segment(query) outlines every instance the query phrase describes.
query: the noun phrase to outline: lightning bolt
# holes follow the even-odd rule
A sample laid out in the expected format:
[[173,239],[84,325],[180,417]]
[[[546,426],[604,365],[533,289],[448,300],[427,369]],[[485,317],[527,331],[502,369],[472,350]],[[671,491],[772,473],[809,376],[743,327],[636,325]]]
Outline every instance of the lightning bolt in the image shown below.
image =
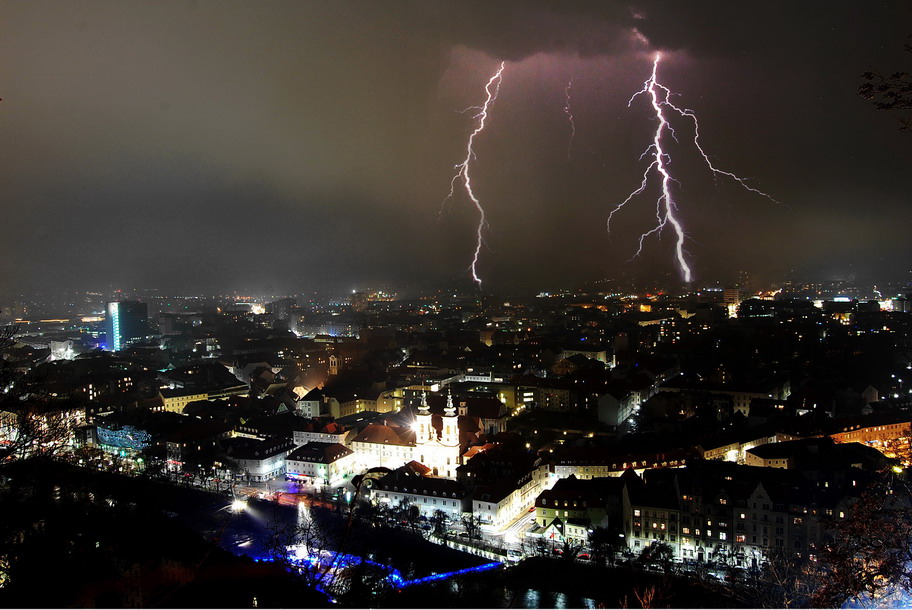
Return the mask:
[[670,223],[676,235],[675,252],[677,261],[686,282],[691,282],[692,272],[684,257],[683,246],[685,238],[683,227],[675,215],[676,206],[671,194],[670,183],[674,180],[668,172],[666,166],[667,156],[662,147],[662,135],[667,130],[673,133],[662,111],[662,102],[657,91],[662,88],[666,93],[666,99],[668,90],[657,83],[657,69],[661,54],[657,53],[654,61],[652,75],[644,84],[643,88],[632,96],[628,102],[628,107],[638,95],[648,93],[658,121],[658,125],[653,138],[653,142],[641,156],[641,159],[651,153],[653,159],[645,171],[639,188],[634,191],[621,203],[615,207],[609,215],[607,223],[609,232],[613,216],[636,196],[642,193],[647,187],[650,172],[655,168],[661,176],[662,195],[658,199],[656,205],[657,224],[654,228],[640,236],[638,249],[634,258],[642,252],[644,241],[650,235],[660,233],[665,226]]
[[499,68],[489,80],[485,86],[486,98],[483,105],[468,108],[477,111],[473,118],[478,120],[476,126],[470,135],[467,143],[465,160],[453,167],[457,170],[451,181],[451,189],[444,201],[444,204],[452,198],[455,194],[457,182],[461,181],[466,193],[479,213],[479,220],[476,231],[476,245],[470,269],[473,280],[481,287],[482,281],[477,272],[477,267],[482,246],[484,242],[483,231],[487,224],[485,211],[473,190],[470,175],[470,161],[476,157],[473,148],[475,138],[484,130],[490,106],[497,97],[502,79],[502,73],[505,67],[505,62],[501,62]]
[[677,206],[672,196],[670,186],[671,182],[677,182],[669,173],[667,167],[671,157],[662,149],[662,137],[666,131],[677,141],[676,135],[673,128],[666,118],[663,109],[668,108],[683,117],[690,119],[694,125],[694,145],[713,175],[730,177],[747,190],[778,203],[772,196],[748,185],[743,179],[733,173],[718,168],[713,165],[700,143],[699,123],[696,115],[691,109],[678,107],[671,102],[672,91],[657,81],[657,71],[662,54],[656,53],[650,78],[644,82],[643,88],[632,95],[628,103],[628,108],[641,93],[647,95],[653,108],[658,124],[652,142],[640,158],[651,156],[652,160],[644,172],[640,186],[610,212],[607,223],[609,232],[612,219],[617,212],[647,188],[650,175],[653,169],[661,176],[661,187],[662,193],[656,201],[656,225],[639,237],[638,248],[632,259],[642,254],[645,239],[654,234],[659,234],[670,223],[675,235],[675,257],[685,282],[691,282],[692,272],[684,256],[684,241],[686,237],[683,227],[676,215]]
[[567,85],[564,90],[565,94],[565,105],[563,109],[565,114],[566,114],[571,128],[571,132],[567,150],[567,159],[570,160],[573,140],[575,136],[575,126],[571,103],[571,97],[570,93],[572,86],[572,78],[568,80]]
[[781,203],[768,194],[750,186],[741,178],[733,173],[719,169],[713,165],[707,154],[699,143],[699,122],[693,110],[685,108],[681,109],[670,102],[670,97],[671,93],[667,88],[657,83],[655,84],[665,92],[665,98],[662,103],[682,116],[692,119],[694,126],[694,144],[710,170],[717,176],[722,175],[726,176],[734,180],[745,189],[749,191],[762,196],[777,204]]

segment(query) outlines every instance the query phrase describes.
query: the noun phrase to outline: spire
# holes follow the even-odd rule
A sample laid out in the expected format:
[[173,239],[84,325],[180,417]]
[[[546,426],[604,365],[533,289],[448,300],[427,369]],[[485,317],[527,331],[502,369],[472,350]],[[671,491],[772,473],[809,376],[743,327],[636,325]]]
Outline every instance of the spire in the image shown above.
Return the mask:
[[456,414],[456,410],[452,398],[452,391],[448,387],[448,392],[447,403],[445,409],[445,416],[450,417],[454,417]]
[[421,398],[421,402],[419,406],[419,414],[423,415],[427,415],[429,412],[429,407],[426,400],[427,396],[426,391],[422,390]]

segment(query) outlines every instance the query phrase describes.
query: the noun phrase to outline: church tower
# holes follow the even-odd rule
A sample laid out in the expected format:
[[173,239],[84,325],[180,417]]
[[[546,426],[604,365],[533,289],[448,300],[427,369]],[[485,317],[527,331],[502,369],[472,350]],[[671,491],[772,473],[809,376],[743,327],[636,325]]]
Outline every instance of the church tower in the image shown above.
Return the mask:
[[416,445],[422,445],[431,442],[435,436],[435,431],[432,425],[432,419],[426,397],[426,392],[422,390],[421,401],[418,410],[418,414],[416,418]]
[[458,448],[459,444],[459,433],[457,423],[458,419],[452,397],[451,389],[448,393],[447,402],[442,419],[442,430],[440,440],[441,444],[448,447],[454,447]]

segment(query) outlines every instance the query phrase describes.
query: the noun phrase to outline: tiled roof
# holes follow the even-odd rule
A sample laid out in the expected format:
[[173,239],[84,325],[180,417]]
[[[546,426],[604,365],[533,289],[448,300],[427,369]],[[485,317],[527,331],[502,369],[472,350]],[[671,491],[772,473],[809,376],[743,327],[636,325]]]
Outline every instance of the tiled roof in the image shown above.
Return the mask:
[[415,445],[415,432],[404,428],[394,427],[381,424],[370,424],[350,442],[354,443],[357,442],[383,444],[409,446]]
[[457,482],[449,479],[419,476],[408,471],[400,468],[375,483],[375,487],[383,490],[396,492],[407,493],[432,497],[462,498],[466,495],[463,486]]
[[352,450],[338,443],[331,443],[312,441],[298,448],[288,455],[287,460],[302,461],[326,464],[332,463],[340,459],[353,454]]

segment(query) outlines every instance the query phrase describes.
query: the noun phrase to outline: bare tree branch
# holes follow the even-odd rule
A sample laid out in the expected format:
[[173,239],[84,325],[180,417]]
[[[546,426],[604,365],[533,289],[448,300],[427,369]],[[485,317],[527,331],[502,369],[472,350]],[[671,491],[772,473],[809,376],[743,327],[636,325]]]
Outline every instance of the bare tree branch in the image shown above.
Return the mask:
[[[908,72],[900,71],[885,75],[878,71],[869,71],[862,75],[863,82],[858,89],[858,93],[867,100],[871,101],[877,110],[912,110],[912,76]],[[912,119],[901,117],[900,121],[902,125],[901,129],[905,131],[912,131]],[[912,53],[912,44],[905,44],[906,51]]]

